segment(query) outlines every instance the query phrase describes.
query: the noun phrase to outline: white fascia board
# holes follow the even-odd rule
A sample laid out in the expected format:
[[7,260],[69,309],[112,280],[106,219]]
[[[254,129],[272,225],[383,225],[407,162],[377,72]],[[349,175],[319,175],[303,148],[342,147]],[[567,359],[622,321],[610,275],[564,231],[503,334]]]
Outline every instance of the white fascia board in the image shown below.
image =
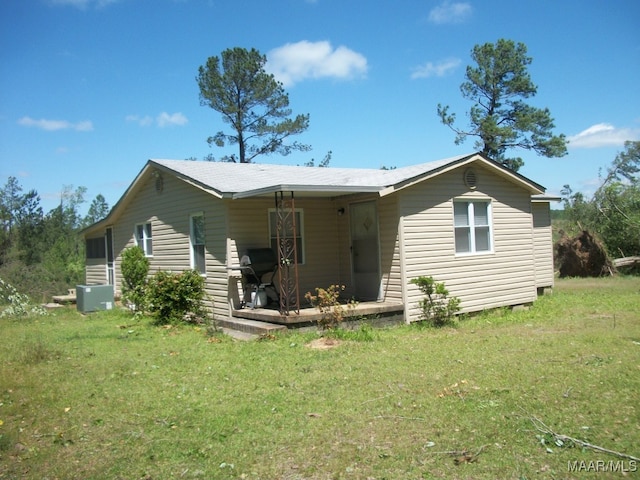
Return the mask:
[[258,189],[241,192],[233,193],[231,198],[236,199],[248,198],[283,192],[306,193],[313,193],[330,195],[342,195],[352,193],[374,193],[380,191],[380,187],[374,186],[342,186],[308,185],[300,185],[280,184]]

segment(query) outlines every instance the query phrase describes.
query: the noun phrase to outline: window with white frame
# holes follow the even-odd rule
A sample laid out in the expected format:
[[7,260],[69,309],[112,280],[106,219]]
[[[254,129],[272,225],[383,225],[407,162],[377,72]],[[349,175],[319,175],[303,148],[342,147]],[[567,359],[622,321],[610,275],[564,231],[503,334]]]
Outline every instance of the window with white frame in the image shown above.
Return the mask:
[[152,230],[151,223],[145,223],[143,224],[137,224],[135,230],[135,237],[136,245],[142,248],[144,252],[145,256],[153,256],[152,237]]
[[[288,212],[285,216],[280,234],[280,240],[285,242],[292,249],[295,240],[297,259],[297,264],[304,264],[303,214],[301,210],[296,209],[293,215]],[[270,245],[274,252],[278,253],[278,219],[276,209],[271,209],[269,212],[269,225]]]
[[492,248],[491,209],[491,201],[468,201],[454,200],[454,207],[455,250],[457,254],[491,252]]
[[206,274],[205,251],[205,228],[204,213],[198,213],[190,216],[190,233],[191,255],[191,268],[197,271],[202,275]]

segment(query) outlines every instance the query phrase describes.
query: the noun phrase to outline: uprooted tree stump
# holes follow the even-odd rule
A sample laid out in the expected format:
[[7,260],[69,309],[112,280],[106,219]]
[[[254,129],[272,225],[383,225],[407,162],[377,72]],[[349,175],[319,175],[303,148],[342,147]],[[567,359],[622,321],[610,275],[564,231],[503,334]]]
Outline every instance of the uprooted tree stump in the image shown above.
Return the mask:
[[554,247],[554,256],[556,268],[558,268],[560,277],[599,277],[613,274],[615,268],[608,256],[602,243],[595,238],[592,234],[585,230],[575,237],[569,237],[563,231],[561,237],[556,243]]

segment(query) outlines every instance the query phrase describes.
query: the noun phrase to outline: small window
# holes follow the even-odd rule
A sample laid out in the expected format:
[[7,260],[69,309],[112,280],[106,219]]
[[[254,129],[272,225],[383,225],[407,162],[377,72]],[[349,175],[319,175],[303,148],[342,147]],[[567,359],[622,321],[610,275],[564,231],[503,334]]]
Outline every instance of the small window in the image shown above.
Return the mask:
[[106,258],[106,246],[104,236],[99,238],[86,239],[86,259],[102,259]]
[[475,253],[488,252],[492,251],[491,214],[491,203],[487,201],[454,201],[454,215],[455,245],[456,253]]
[[146,256],[153,256],[152,239],[152,232],[151,223],[145,223],[136,225],[135,233],[135,237],[136,245],[142,248]]
[[[303,215],[301,210],[295,210],[295,214],[286,216],[280,234],[280,241],[285,241],[288,248],[292,248],[295,240],[297,259],[297,264],[304,264],[303,223]],[[274,252],[278,253],[278,224],[277,215],[275,210],[269,210],[269,225],[270,245]],[[294,227],[294,220],[295,222],[295,230]]]
[[199,213],[191,215],[190,220],[190,232],[191,254],[191,268],[197,271],[202,275],[206,274],[205,251],[205,227],[204,214]]

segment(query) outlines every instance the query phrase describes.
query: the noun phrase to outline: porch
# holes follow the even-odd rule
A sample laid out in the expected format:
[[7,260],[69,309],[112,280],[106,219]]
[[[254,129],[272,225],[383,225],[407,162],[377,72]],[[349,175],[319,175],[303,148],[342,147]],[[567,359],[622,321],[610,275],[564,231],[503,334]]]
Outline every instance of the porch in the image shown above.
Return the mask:
[[[237,318],[282,325],[293,328],[316,323],[322,316],[318,309],[313,307],[300,308],[299,313],[291,311],[289,315],[284,315],[280,313],[276,304],[261,308],[244,308],[231,310],[232,317]],[[398,317],[396,321],[403,321],[404,311],[404,305],[400,303],[388,301],[373,301],[371,302],[358,302],[354,308],[345,306],[345,321],[360,319],[367,316],[388,317]]]

